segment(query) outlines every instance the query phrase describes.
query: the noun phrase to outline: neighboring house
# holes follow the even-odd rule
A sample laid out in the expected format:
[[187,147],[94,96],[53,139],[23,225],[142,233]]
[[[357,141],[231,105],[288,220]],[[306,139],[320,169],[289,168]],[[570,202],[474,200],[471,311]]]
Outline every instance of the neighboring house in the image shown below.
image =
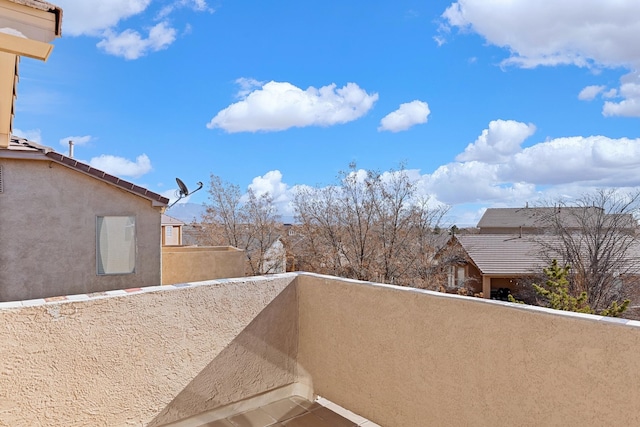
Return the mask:
[[[533,276],[540,275],[544,267],[548,267],[550,258],[555,258],[562,262],[562,255],[549,253],[550,248],[558,248],[563,246],[553,234],[551,226],[556,219],[571,233],[580,233],[584,231],[582,221],[593,215],[615,215],[604,213],[601,207],[541,207],[533,208],[488,208],[478,224],[479,234],[459,235],[453,237],[448,246],[463,256],[450,263],[449,276],[449,286],[454,287],[466,287],[477,293],[482,292],[485,299],[503,295],[506,290],[516,293],[520,284],[529,282]],[[613,220],[623,231],[631,233],[637,230],[637,223],[630,214]],[[631,244],[626,255],[631,263],[640,258],[640,248]]]
[[279,236],[273,240],[264,254],[263,269],[263,274],[277,274],[286,272],[287,258],[286,250],[281,237]]
[[520,281],[542,271],[548,264],[541,254],[538,241],[528,237],[499,234],[494,235],[474,234],[453,236],[449,244],[462,250],[464,261],[451,265],[450,280],[450,285],[462,286],[472,289],[474,293],[482,292],[485,298],[495,297],[498,290],[503,289],[516,290]]
[[[604,213],[602,207],[525,207],[521,208],[488,208],[483,215],[477,225],[480,234],[516,234],[520,235],[541,234],[548,232],[551,224],[557,220],[568,230],[581,231],[583,227],[578,218],[586,218],[593,215]],[[630,230],[637,230],[637,223],[632,216],[627,214],[624,218],[624,226]],[[615,220],[617,226],[623,225],[623,220]],[[617,214],[603,214],[613,216]]]
[[157,285],[161,283],[161,214],[169,202],[167,198],[27,140],[12,137],[9,146],[0,150],[0,301],[19,300]]
[[181,221],[166,214],[162,214],[161,222],[162,230],[162,246],[179,246],[183,244],[183,227],[185,224]]

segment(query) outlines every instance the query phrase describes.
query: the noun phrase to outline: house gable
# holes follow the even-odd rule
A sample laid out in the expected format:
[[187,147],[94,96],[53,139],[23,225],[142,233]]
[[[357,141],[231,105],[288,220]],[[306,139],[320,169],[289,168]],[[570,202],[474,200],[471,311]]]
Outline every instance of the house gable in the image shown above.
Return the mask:
[[0,159],[7,158],[21,159],[39,161],[52,161],[86,175],[119,188],[132,194],[151,201],[153,206],[165,207],[169,204],[169,199],[159,194],[112,175],[54,151],[50,148],[12,135],[10,145],[7,150],[0,149]]

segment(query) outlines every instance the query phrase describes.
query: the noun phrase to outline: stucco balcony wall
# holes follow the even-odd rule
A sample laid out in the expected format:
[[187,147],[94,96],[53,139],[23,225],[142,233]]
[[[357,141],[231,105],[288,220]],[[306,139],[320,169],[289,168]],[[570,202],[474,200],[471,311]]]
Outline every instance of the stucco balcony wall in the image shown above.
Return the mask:
[[207,246],[203,247],[187,246],[163,246],[162,251],[162,285],[210,280],[222,278],[244,277],[246,257],[242,250],[229,246]]
[[71,296],[64,301],[49,302],[40,300],[0,304],[0,425],[13,427],[52,426],[157,426],[203,412],[296,382],[297,322],[296,286],[289,286],[296,276],[284,276],[245,280],[124,290],[92,295]]
[[479,426],[606,425],[617,419],[628,425],[640,425],[640,362],[640,322],[622,319],[614,319],[440,293],[301,274],[296,281],[299,301],[299,340],[298,363],[312,380],[314,392],[383,426],[396,427],[410,426],[471,425]]
[[67,297],[66,301],[28,301],[0,304],[0,404],[0,425],[22,426],[43,425],[159,426],[188,419],[251,398],[294,386],[322,396],[385,427],[444,425],[537,426],[542,425],[604,425],[619,419],[626,425],[640,425],[640,363],[640,326],[639,322],[560,312],[506,303],[302,273],[116,291],[95,295]]

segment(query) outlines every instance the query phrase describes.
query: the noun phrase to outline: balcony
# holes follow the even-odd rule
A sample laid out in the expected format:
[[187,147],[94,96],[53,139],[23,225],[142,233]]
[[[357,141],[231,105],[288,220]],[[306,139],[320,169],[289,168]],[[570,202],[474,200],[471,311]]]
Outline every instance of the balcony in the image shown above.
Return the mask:
[[[639,391],[640,322],[561,312],[540,308],[304,273],[290,273],[278,275],[171,285],[0,304],[0,424],[15,426],[49,425],[180,426],[222,425],[235,416],[282,401],[313,402],[318,395],[368,420],[351,424],[397,427],[439,425],[605,425],[617,419],[628,425],[640,424]],[[287,420],[280,425],[301,425]]]

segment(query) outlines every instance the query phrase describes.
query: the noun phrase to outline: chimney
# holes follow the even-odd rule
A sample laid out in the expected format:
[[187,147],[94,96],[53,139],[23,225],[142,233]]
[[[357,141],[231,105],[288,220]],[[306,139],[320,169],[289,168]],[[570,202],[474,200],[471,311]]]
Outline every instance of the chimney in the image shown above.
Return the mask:
[[69,157],[72,158],[74,157],[74,152],[73,147],[74,145],[72,140],[69,140]]

